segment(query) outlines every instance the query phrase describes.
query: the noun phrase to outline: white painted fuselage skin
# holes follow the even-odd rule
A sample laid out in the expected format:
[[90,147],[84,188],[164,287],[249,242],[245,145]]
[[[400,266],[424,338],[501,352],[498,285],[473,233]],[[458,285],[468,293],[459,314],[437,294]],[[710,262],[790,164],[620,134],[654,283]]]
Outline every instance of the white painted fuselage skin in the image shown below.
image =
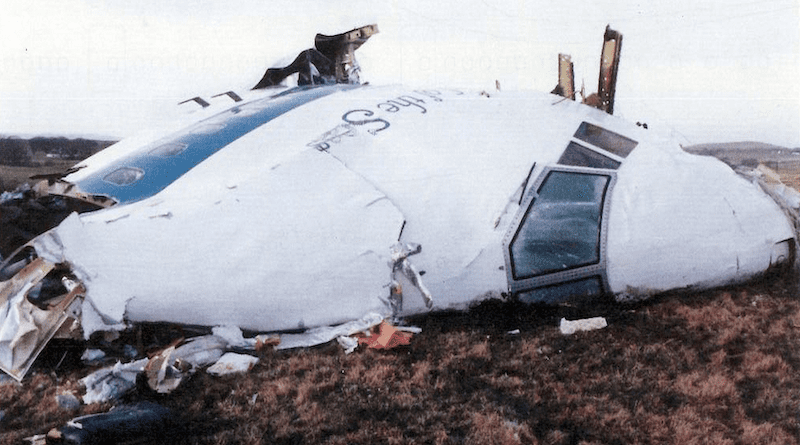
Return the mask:
[[[583,122],[636,142],[635,147],[613,170],[568,166],[565,170],[611,178],[603,202],[602,237],[598,231],[599,282],[605,293],[634,298],[679,288],[703,288],[745,280],[785,258],[793,230],[779,206],[758,188],[715,159],[687,154],[675,142],[600,111],[554,95],[525,92],[479,92],[363,86],[330,94],[287,112],[230,143],[151,198],[87,214],[74,215],[33,243],[40,256],[68,264],[87,289],[82,321],[86,334],[124,322],[161,321],[201,325],[233,325],[260,332],[336,324],[374,312],[387,315],[392,271],[390,247],[397,242],[420,244],[422,251],[409,257],[433,297],[434,309],[463,308],[482,298],[508,292],[514,279],[508,245],[543,179],[541,174],[559,170],[558,161]],[[65,179],[73,181],[141,147],[156,147],[172,130],[123,142],[85,161],[86,168]],[[428,310],[414,286],[404,280],[404,315]],[[251,92],[237,107],[260,106],[253,102],[274,92]],[[197,117],[210,120],[224,109],[211,107]],[[564,280],[576,278],[565,264]]]

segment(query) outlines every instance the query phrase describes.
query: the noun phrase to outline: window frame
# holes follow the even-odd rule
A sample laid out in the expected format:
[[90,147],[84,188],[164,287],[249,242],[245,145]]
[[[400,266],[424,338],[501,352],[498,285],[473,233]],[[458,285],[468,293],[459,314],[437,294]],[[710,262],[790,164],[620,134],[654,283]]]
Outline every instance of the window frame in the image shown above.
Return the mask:
[[[551,165],[544,168],[526,194],[503,239],[503,249],[507,279],[509,291],[513,294],[596,276],[601,278],[602,293],[609,293],[609,288],[606,270],[607,266],[607,246],[608,226],[611,204],[611,197],[617,178],[617,174],[615,170],[559,165]],[[539,191],[545,180],[552,172],[561,172],[605,176],[609,178],[602,201],[599,242],[599,261],[595,263],[529,277],[519,278],[514,277],[511,254],[511,244],[523,225],[525,217],[529,212],[535,200],[539,195]]]
[[[621,167],[627,157],[639,144],[637,141],[617,132],[609,130],[603,126],[587,121],[582,121],[575,132],[570,138],[567,146],[557,162],[558,165],[571,165],[569,164],[561,164],[565,154],[573,145],[598,155],[609,160],[620,164],[612,168],[615,170]],[[590,141],[591,137],[581,137],[592,132],[605,133],[610,138],[615,138],[624,143],[625,147],[621,150],[616,150],[605,146],[597,145]],[[598,167],[582,166],[592,168],[604,168]]]
[[[558,161],[558,165],[567,166],[585,167],[589,168],[606,169],[611,169],[615,170],[619,168],[624,160],[613,154],[602,150],[587,143],[581,142],[574,140],[570,140]],[[570,149],[583,149],[588,153],[592,153],[608,162],[616,163],[616,165],[607,167],[595,167],[587,165],[569,164],[564,163],[566,154]]]
[[[129,166],[119,166],[119,167],[110,172],[106,174],[102,177],[102,181],[115,186],[120,187],[127,187],[132,185],[140,181],[145,175],[145,171],[141,168]],[[115,181],[111,178],[115,175],[122,174],[122,172],[132,173],[136,176],[134,180],[123,182]]]
[[[638,145],[638,141],[632,139],[622,134],[609,130],[603,126],[591,123],[587,121],[583,121],[571,138],[574,140],[579,141],[601,150],[605,153],[608,153],[619,159],[625,159]],[[596,143],[606,141],[610,142],[613,138],[620,147],[613,147],[613,143],[606,144]],[[606,136],[604,137],[594,138],[590,137],[595,133]],[[593,143],[591,139],[595,139]]]

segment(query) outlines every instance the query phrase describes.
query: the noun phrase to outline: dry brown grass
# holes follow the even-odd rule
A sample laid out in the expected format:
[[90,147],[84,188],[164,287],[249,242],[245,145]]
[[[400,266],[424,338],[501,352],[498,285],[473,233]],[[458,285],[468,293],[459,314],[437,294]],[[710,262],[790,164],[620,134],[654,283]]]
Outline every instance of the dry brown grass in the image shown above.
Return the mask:
[[[219,378],[199,373],[172,395],[158,396],[139,388],[125,400],[151,399],[176,410],[184,426],[178,442],[190,444],[323,443],[335,444],[416,443],[453,444],[470,443],[525,444],[796,444],[800,435],[800,324],[800,308],[796,281],[783,280],[690,295],[665,296],[638,306],[609,306],[589,312],[541,308],[490,300],[466,313],[434,314],[412,320],[424,330],[408,346],[389,351],[360,349],[346,356],[336,344],[303,350],[261,353],[261,362],[245,376]],[[44,432],[78,414],[107,410],[109,406],[82,406],[76,413],[56,409],[53,397],[63,391],[78,391],[76,380],[87,372],[78,365],[63,365],[53,373],[40,365],[22,384],[0,383],[0,405],[6,414],[0,425],[0,443],[17,443],[21,437]],[[560,316],[590,316],[600,312],[608,316],[609,328],[562,337],[556,326]],[[518,335],[507,334],[510,329],[521,329]],[[62,353],[50,348],[57,359]]]

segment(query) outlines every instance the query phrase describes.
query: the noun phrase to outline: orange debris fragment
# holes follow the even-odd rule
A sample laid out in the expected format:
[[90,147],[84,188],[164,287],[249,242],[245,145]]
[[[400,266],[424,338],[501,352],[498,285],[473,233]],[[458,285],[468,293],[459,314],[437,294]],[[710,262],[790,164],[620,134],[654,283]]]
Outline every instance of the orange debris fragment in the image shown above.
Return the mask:
[[371,328],[369,336],[362,334],[357,335],[359,344],[366,344],[368,348],[377,349],[390,349],[399,346],[410,344],[410,340],[413,335],[411,332],[406,332],[398,330],[386,321],[383,321],[379,324]]

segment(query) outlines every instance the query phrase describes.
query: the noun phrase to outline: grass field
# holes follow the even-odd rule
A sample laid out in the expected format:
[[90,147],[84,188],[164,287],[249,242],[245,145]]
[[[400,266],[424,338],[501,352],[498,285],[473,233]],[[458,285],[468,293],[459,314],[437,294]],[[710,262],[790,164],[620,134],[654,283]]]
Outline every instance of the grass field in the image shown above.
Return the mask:
[[29,180],[30,176],[46,173],[56,173],[65,171],[75,165],[79,161],[73,160],[66,160],[54,158],[47,158],[40,152],[35,155],[33,166],[11,166],[0,164],[0,192],[14,190],[20,185],[27,182],[32,184],[33,181]]
[[[290,351],[262,350],[259,364],[248,374],[221,378],[199,372],[175,392],[162,397],[140,387],[123,401],[152,400],[175,410],[180,429],[164,443],[209,444],[407,444],[796,444],[800,442],[800,309],[796,275],[707,292],[664,295],[639,305],[604,304],[590,310],[534,307],[492,299],[466,312],[432,314],[408,321],[422,328],[409,345],[389,351],[359,349],[347,356],[337,344]],[[57,407],[55,396],[65,393],[82,394],[77,381],[90,372],[76,360],[82,350],[51,344],[21,385],[9,379],[0,381],[0,444],[18,444],[23,437],[44,433],[78,415],[109,410],[112,404],[83,405],[73,412]],[[610,324],[606,329],[563,336],[556,327],[560,317],[574,318],[604,315]],[[788,182],[798,184],[800,170],[775,164]]]
[[[222,378],[199,373],[172,395],[160,396],[145,390],[134,391],[125,401],[153,400],[175,410],[182,429],[169,443],[206,444],[308,443],[355,444],[429,443],[444,444],[794,444],[800,435],[800,306],[794,281],[779,280],[696,294],[664,296],[640,306],[606,306],[585,314],[489,301],[465,313],[434,314],[411,321],[424,329],[408,346],[391,351],[359,350],[346,356],[337,344],[286,352],[264,351],[256,368],[244,375]],[[53,361],[36,369],[21,383],[0,383],[0,406],[4,412],[0,427],[0,444],[19,443],[20,438],[60,426],[75,415],[109,410],[110,404],[82,406],[75,412],[57,408],[54,397],[64,392],[81,393],[76,381],[88,372],[68,359],[53,371]],[[556,327],[559,316],[605,315],[610,323],[606,329],[563,336]],[[61,352],[50,351],[50,356],[57,359]]]

